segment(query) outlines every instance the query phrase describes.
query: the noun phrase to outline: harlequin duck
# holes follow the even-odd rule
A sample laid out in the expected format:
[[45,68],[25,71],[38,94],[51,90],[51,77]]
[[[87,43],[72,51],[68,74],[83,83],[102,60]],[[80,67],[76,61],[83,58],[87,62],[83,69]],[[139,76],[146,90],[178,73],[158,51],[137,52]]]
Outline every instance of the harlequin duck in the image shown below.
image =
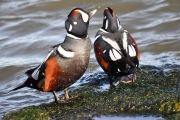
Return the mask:
[[[127,30],[123,29],[123,28],[120,23],[120,21],[118,17],[115,13],[113,9],[109,7],[106,7],[104,11],[104,15],[103,24],[102,28],[99,29],[95,37],[94,48],[96,58],[99,64],[108,76],[110,81],[110,87],[115,86],[119,84],[119,82],[131,82],[135,80],[136,78],[137,66],[138,68],[140,57],[140,53],[138,49],[138,47],[135,41],[131,35],[129,34]],[[120,80],[115,84],[113,84],[113,77],[120,77]]]
[[[74,83],[83,75],[86,70],[88,66],[90,54],[91,46],[91,41],[88,35],[88,30],[89,22],[92,17],[96,12],[98,10],[95,10],[88,12],[80,8],[75,8],[70,12],[66,21],[65,22],[65,29],[67,30],[67,34],[63,42],[54,46],[45,59],[40,65],[35,68],[28,70],[26,73],[28,76],[27,80],[21,85],[17,87],[10,91],[12,91],[17,90],[24,87],[28,87],[36,89],[45,92],[53,92],[54,97],[56,102],[61,103],[65,102],[69,102],[71,99],[68,94],[67,88]],[[56,96],[56,91],[60,91],[63,89],[65,94],[64,99],[59,99],[57,95]]]

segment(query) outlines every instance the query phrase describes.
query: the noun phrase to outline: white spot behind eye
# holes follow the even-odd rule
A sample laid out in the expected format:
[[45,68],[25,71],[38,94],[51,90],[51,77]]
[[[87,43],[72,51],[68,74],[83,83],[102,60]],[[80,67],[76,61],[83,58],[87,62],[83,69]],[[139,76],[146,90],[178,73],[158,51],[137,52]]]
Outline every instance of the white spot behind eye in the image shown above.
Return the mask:
[[69,30],[67,31],[71,31],[72,29],[72,25],[70,23]]
[[73,22],[74,25],[78,24],[76,23],[78,22]]

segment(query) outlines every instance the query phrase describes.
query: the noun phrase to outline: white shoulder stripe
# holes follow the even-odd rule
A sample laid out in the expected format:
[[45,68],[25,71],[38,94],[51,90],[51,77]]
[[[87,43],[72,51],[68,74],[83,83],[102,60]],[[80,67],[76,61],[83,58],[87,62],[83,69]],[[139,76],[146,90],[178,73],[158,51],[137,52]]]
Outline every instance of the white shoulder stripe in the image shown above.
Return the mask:
[[134,47],[132,45],[128,45],[129,52],[129,56],[132,57],[136,56],[136,52]]
[[39,74],[39,70],[41,66],[51,55],[54,51],[54,50],[55,49],[51,50],[45,58],[43,63],[40,65],[39,66],[39,67],[35,69],[33,73],[30,75],[36,80],[38,80]]
[[112,46],[114,49],[119,50],[120,50],[120,48],[117,43],[117,42],[103,36],[102,35],[102,39]]
[[67,51],[61,47],[61,44],[58,48],[58,52],[63,56],[67,58],[71,58],[74,57],[74,52],[70,51]]
[[95,37],[95,41],[96,40],[102,35],[99,35]]
[[117,60],[114,56],[111,49],[110,51],[109,49],[109,53],[111,60],[116,61]]
[[31,76],[36,80],[38,80],[39,74],[39,66],[32,74]]
[[54,49],[50,51],[47,56],[46,56],[44,61],[46,61],[54,51]]
[[121,53],[119,53],[114,49],[110,50],[109,51],[109,55],[111,59],[111,60],[115,61],[118,60],[119,60],[123,57],[119,54]]
[[39,67],[35,69],[33,73],[31,74],[32,78],[35,78],[33,79],[38,80],[39,74],[39,70],[41,66],[40,64]]
[[112,49],[114,55],[117,60],[121,59],[123,57],[119,54],[121,53],[119,53],[114,49]]
[[123,42],[123,47],[126,52],[127,52],[127,33],[125,32],[124,31],[122,40]]
[[136,55],[136,51],[134,46],[132,45],[130,46],[132,47],[134,54],[135,57]]

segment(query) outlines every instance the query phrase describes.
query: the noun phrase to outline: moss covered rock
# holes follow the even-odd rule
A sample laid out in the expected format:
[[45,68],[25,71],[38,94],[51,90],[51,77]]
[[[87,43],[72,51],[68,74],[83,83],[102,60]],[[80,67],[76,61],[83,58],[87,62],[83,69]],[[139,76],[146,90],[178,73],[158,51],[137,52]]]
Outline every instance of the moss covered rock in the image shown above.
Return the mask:
[[28,107],[18,111],[15,111],[4,116],[3,120],[18,120],[22,119],[29,120],[33,119],[34,120],[63,119],[63,120],[76,119],[83,119],[92,118],[99,115],[106,115],[133,114],[151,114],[149,115],[156,114],[162,114],[169,119],[174,118],[174,119],[178,118],[180,111],[180,102],[179,98],[180,90],[180,76],[179,72],[172,72],[167,76],[162,73],[164,72],[157,72],[157,70],[153,71],[147,72],[144,67],[144,70],[138,73],[136,82],[132,83],[125,84],[121,83],[115,88],[102,91],[100,91],[99,88],[103,83],[107,83],[108,79],[105,74],[103,78],[101,75],[97,75],[91,76],[89,82],[81,86],[81,87],[70,92],[70,95],[77,96],[71,103],[65,104],[57,104],[54,102],[47,104],[43,104],[39,106],[34,106]]

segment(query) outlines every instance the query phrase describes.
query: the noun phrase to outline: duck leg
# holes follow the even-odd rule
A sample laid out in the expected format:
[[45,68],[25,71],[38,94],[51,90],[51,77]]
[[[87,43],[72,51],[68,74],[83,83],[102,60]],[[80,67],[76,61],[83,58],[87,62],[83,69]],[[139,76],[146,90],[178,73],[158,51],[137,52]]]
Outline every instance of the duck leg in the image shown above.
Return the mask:
[[109,76],[110,84],[111,89],[112,87],[116,87],[120,82],[124,83],[128,83],[133,82],[136,80],[136,74],[132,74],[125,76],[121,77],[121,79],[117,81],[117,82],[113,84],[111,76]]
[[78,96],[73,97],[69,97],[68,93],[68,89],[66,89],[68,88],[64,89],[65,96],[64,94],[63,100],[65,100],[71,102],[71,100],[72,100]]
[[70,99],[68,93],[68,89],[66,88],[64,89],[64,93],[65,95],[64,96],[65,100],[69,100]]
[[68,103],[73,101],[70,101],[76,97],[72,97],[70,98],[68,94],[68,89],[66,89],[68,88],[64,89],[64,94],[65,94],[63,98],[61,99],[58,97],[55,91],[53,91],[53,93],[55,100],[56,103]]
[[54,98],[56,103],[59,103],[60,100],[55,91],[53,91]]
[[126,75],[128,76],[123,76],[120,81],[120,82],[124,83],[128,83],[133,82],[136,80],[136,74],[132,73],[134,74]]
[[64,99],[66,98],[64,96],[63,99],[60,99],[57,95],[55,91],[53,91],[53,93],[55,100],[56,103],[67,103],[72,102],[68,99]]
[[117,86],[113,84],[113,81],[111,76],[107,76],[109,77],[110,88],[116,87]]

